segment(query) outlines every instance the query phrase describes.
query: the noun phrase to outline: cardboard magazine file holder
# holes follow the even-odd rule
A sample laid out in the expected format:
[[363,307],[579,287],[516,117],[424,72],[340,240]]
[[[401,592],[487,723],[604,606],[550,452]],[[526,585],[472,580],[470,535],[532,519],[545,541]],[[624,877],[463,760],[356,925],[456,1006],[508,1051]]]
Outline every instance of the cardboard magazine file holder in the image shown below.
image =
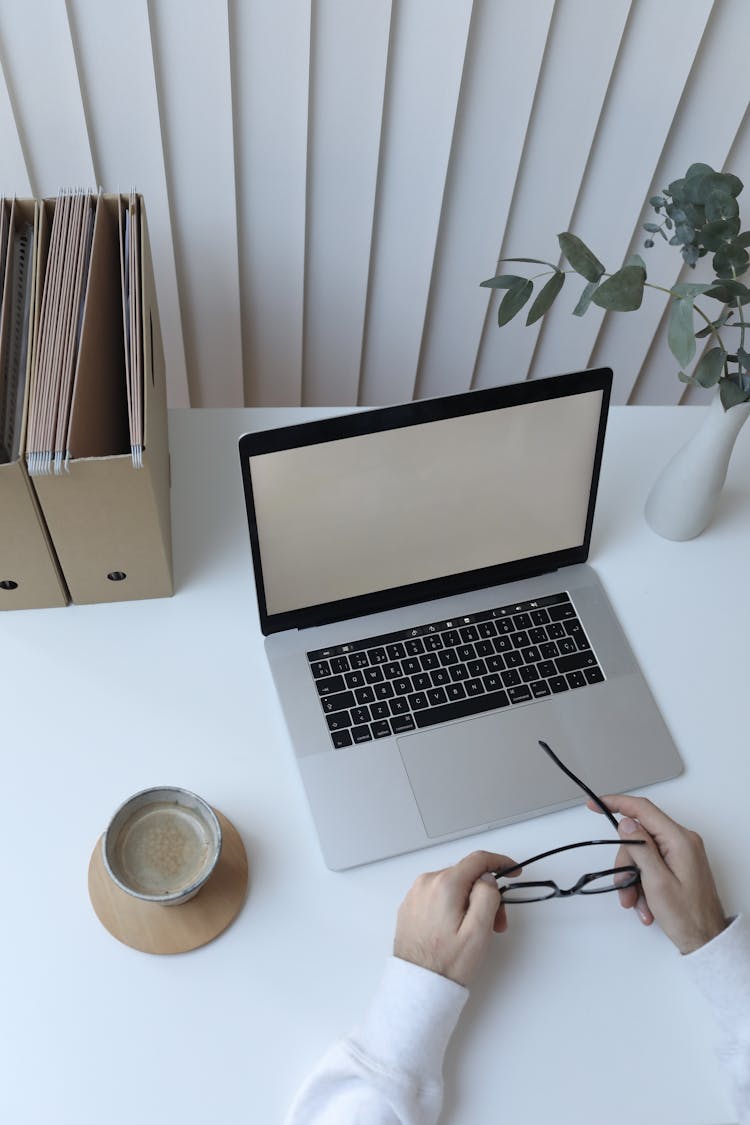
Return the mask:
[[[38,208],[34,199],[15,199],[4,204],[9,210],[9,233],[4,273],[4,287],[0,325],[0,399],[5,433],[2,440],[4,453],[0,460],[0,610],[7,610],[66,606],[68,596],[44,518],[26,469],[24,439],[28,407],[32,345],[39,310],[38,241]],[[28,313],[24,325],[24,293],[28,293]]]
[[[135,467],[130,447],[123,302],[119,228],[121,210],[127,205],[128,196],[100,195],[97,201],[77,363],[72,398],[68,446],[70,458],[63,472],[32,478],[73,603],[109,602],[169,596],[173,591],[170,506],[170,471],[168,441],[165,368],[144,204],[139,195],[139,222],[131,228],[131,236],[140,239],[140,338],[143,366],[143,442],[142,467]],[[42,209],[43,222],[54,212],[54,200],[45,200]]]

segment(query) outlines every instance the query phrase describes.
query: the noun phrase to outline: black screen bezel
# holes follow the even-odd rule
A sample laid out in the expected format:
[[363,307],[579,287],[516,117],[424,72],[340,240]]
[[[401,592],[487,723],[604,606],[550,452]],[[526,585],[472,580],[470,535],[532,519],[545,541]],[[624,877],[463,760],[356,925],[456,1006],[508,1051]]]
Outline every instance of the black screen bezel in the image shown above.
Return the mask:
[[[588,556],[612,383],[612,371],[607,367],[563,375],[368,410],[244,434],[238,439],[261,629],[264,635],[294,629],[308,628],[517,580],[585,561]],[[249,458],[258,455],[493,410],[601,390],[602,400],[584,536],[580,546],[501,564],[270,615],[267,607]]]

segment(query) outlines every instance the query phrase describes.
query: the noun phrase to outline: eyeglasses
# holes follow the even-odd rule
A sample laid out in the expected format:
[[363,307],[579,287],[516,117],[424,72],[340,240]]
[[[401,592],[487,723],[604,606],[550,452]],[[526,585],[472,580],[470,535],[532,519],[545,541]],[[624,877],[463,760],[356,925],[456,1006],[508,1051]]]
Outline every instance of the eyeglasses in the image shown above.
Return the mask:
[[[504,903],[520,903],[540,901],[557,897],[567,897],[577,894],[589,895],[611,892],[640,883],[640,869],[635,865],[623,865],[585,874],[571,887],[564,889],[551,880],[515,882],[499,888]],[[523,862],[503,868],[493,873],[496,878],[500,878],[550,856],[582,847],[621,845],[620,838],[612,840],[589,840],[560,847],[538,854]],[[592,799],[617,830],[618,822],[599,797],[560,760],[546,742],[540,740],[539,744],[552,761]],[[628,846],[646,844],[643,840],[629,841]]]

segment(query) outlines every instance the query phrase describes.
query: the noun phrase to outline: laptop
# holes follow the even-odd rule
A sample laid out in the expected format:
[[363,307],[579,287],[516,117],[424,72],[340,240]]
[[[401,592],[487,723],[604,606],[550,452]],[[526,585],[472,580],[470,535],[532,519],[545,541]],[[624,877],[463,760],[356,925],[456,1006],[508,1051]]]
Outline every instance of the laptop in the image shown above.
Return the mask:
[[239,444],[260,623],[268,659],[326,864],[336,871],[567,807],[582,801],[578,788],[538,752],[537,740],[545,739],[596,792],[621,792],[671,778],[683,771],[677,750],[588,556],[612,380],[611,369],[598,369],[363,411],[242,435]]

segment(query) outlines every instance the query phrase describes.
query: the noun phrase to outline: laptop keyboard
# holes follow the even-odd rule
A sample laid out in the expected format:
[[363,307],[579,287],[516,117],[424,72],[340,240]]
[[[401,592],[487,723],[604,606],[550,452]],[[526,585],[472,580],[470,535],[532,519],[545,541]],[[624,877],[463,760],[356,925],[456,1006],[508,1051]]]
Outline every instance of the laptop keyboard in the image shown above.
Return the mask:
[[532,600],[308,652],[307,657],[334,747],[340,749],[488,711],[529,703],[600,682],[605,678],[567,592]]

